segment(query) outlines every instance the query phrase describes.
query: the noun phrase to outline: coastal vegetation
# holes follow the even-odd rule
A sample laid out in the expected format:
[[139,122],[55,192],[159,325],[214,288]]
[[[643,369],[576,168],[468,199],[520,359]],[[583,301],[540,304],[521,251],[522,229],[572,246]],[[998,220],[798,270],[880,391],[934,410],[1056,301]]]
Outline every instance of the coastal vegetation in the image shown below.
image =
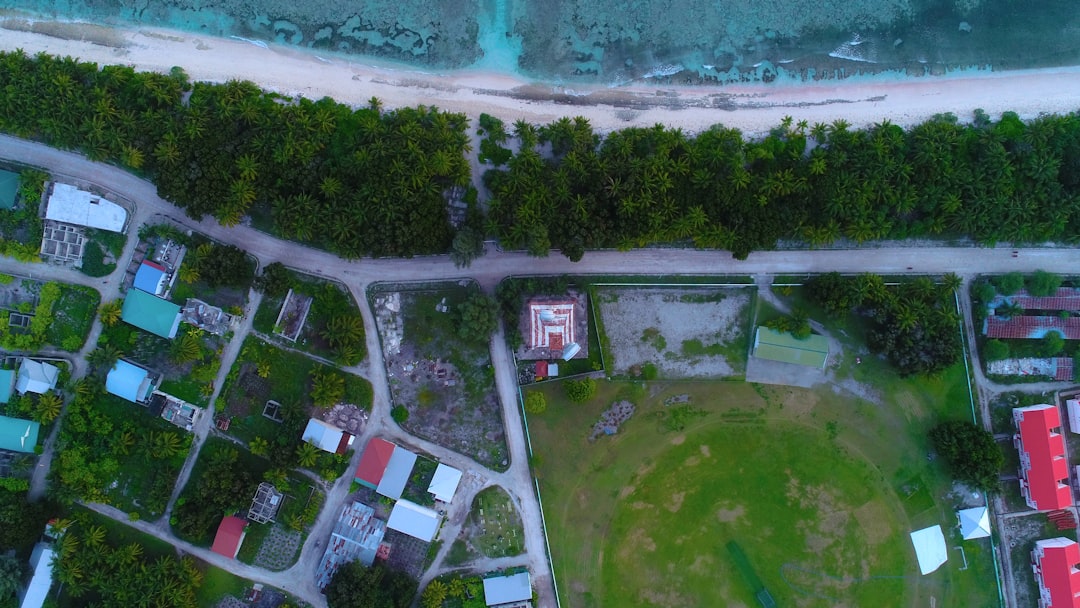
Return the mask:
[[[191,83],[180,69],[161,75],[18,51],[0,54],[0,130],[87,152],[91,158],[114,162],[154,179],[161,194],[197,218],[210,214],[229,226],[249,216],[255,226],[350,257],[455,252],[455,261],[464,266],[482,252],[482,233],[497,237],[504,248],[522,248],[540,257],[554,248],[576,261],[589,249],[676,243],[731,250],[738,259],[783,242],[819,246],[845,239],[855,243],[881,239],[962,238],[980,242],[1074,242],[1080,226],[1080,115],[1043,116],[1026,123],[1010,112],[995,121],[979,110],[969,125],[943,114],[907,130],[886,121],[859,131],[841,119],[828,124],[786,120],[761,139],[718,125],[694,137],[665,126],[621,129],[601,137],[584,118],[563,118],[541,127],[519,121],[509,130],[491,116],[480,122],[482,156],[494,165],[483,176],[491,196],[485,221],[470,190],[453,188],[469,184],[467,117],[422,106],[383,112],[377,100],[356,110],[326,98],[316,101],[264,92],[250,82]],[[464,223],[454,228],[447,203],[453,190],[466,190]]]

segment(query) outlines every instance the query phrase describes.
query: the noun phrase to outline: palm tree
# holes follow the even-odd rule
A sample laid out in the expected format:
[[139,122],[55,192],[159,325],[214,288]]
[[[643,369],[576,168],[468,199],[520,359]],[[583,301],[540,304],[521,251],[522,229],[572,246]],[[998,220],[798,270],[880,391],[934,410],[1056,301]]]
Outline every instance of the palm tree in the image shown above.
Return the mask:
[[297,460],[300,467],[309,468],[315,465],[318,459],[319,451],[314,445],[306,441],[297,446],[296,452]]
[[344,397],[344,377],[339,374],[332,372],[315,371],[312,375],[312,387],[311,396],[313,401],[316,406],[325,407],[332,405]]
[[87,358],[88,362],[100,371],[110,371],[123,354],[117,347],[110,344],[104,344],[90,353]]
[[200,273],[193,263],[189,263],[182,265],[179,271],[179,278],[183,283],[192,284],[196,282],[200,279]]
[[39,395],[34,415],[35,420],[43,424],[47,424],[52,422],[60,415],[63,403],[62,398],[57,394],[53,392],[49,392]]
[[180,453],[181,449],[182,443],[178,434],[170,431],[163,431],[152,434],[152,444],[151,453],[153,457],[161,459],[171,458]]
[[946,293],[950,294],[960,289],[963,283],[963,279],[956,274],[951,272],[949,272],[942,276],[941,285]]
[[261,437],[255,437],[249,444],[249,450],[253,455],[260,456],[266,455],[269,450],[269,444],[267,440]]
[[202,346],[199,338],[191,333],[185,333],[174,341],[172,349],[172,358],[174,362],[181,364],[197,360],[202,358]]
[[332,348],[360,342],[364,339],[364,325],[363,320],[360,316],[353,314],[334,316],[327,324],[320,334],[330,344]]
[[117,299],[103,304],[99,309],[99,315],[102,323],[110,328],[120,321],[122,310],[121,304]]

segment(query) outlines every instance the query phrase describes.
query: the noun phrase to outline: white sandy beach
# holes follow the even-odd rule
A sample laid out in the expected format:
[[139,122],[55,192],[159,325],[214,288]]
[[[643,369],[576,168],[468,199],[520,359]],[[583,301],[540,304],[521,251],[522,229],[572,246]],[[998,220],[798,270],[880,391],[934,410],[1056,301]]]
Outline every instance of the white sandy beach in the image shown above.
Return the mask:
[[[1080,67],[1017,71],[968,73],[952,76],[912,78],[894,81],[842,80],[829,83],[682,87],[650,87],[643,83],[617,88],[575,86],[572,94],[560,87],[528,82],[506,74],[460,71],[444,75],[366,65],[363,59],[322,58],[312,51],[270,44],[266,48],[247,42],[146,27],[108,28],[96,25],[64,24],[59,35],[28,32],[25,20],[0,20],[0,49],[67,55],[103,64],[127,64],[141,70],[165,71],[180,65],[195,80],[220,82],[242,78],[279,93],[317,98],[328,96],[345,103],[363,105],[374,95],[388,108],[425,104],[475,117],[484,111],[508,122],[519,119],[541,124],[563,116],[584,116],[602,131],[633,125],[664,124],[694,133],[719,122],[753,134],[768,131],[788,115],[812,123],[844,119],[857,127],[887,120],[904,125],[914,124],[940,112],[951,112],[966,120],[977,107],[995,116],[1010,109],[1025,117],[1080,110]],[[85,40],[77,39],[80,29],[85,31]]]

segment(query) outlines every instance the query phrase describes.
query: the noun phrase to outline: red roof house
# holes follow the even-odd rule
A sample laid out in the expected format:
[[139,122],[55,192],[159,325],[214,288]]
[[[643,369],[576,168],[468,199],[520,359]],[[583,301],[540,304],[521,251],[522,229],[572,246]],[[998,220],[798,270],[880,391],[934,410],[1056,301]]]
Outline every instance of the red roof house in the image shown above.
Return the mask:
[[539,378],[544,378],[548,376],[548,362],[542,360],[536,362],[535,367],[535,376]]
[[228,516],[223,518],[220,524],[211,549],[214,552],[229,558],[235,559],[237,555],[246,533],[247,521],[238,517],[232,516]]
[[356,471],[355,480],[362,485],[373,489],[377,488],[389,463],[396,446],[392,443],[377,437],[372,439],[366,447]]
[[1020,455],[1020,467],[1019,471],[1021,491],[1030,507],[1037,510],[1055,510],[1073,506],[1072,493],[1068,483],[1068,471],[1063,438],[1061,434],[1061,423],[1058,407],[1051,405],[1041,404],[1020,408],[1013,408],[1014,418],[1018,432],[1013,438]]
[[1038,608],[1080,608],[1080,545],[1070,539],[1060,538],[1038,540],[1032,554],[1032,565],[1039,588],[1040,595]]

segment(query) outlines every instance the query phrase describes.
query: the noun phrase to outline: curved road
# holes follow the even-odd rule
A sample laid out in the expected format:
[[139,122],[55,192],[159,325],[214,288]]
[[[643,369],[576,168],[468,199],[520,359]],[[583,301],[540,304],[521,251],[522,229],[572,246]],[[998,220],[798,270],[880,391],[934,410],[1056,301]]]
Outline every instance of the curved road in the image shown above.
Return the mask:
[[[160,214],[222,242],[236,244],[257,257],[262,265],[278,261],[302,271],[345,282],[360,304],[367,332],[369,359],[368,374],[375,391],[371,421],[360,438],[363,442],[378,433],[423,449],[473,475],[477,485],[468,494],[493,483],[507,488],[521,512],[526,531],[527,560],[534,574],[541,606],[554,606],[554,587],[542,527],[542,517],[530,472],[513,368],[500,329],[491,342],[492,357],[512,464],[506,473],[493,472],[454,452],[405,434],[389,419],[390,395],[374,318],[366,302],[366,288],[375,281],[435,281],[472,278],[489,290],[502,279],[513,274],[595,274],[712,275],[719,274],[766,275],[800,274],[832,271],[895,274],[955,273],[966,276],[978,273],[1028,272],[1038,269],[1062,273],[1073,272],[1080,262],[1080,250],[1069,248],[1025,248],[1015,258],[1010,248],[863,248],[855,255],[847,249],[757,252],[740,262],[726,252],[685,249],[654,249],[590,252],[577,264],[558,254],[538,259],[518,252],[490,252],[467,269],[456,268],[447,256],[346,261],[332,254],[274,237],[245,226],[223,227],[211,218],[195,221],[157,195],[156,186],[117,167],[90,161],[82,155],[0,134],[0,158],[42,168],[63,181],[90,184],[137,204],[129,225],[137,228]],[[310,542],[304,546],[298,565],[280,574],[215,557],[204,549],[187,546],[176,540],[160,522],[135,522],[135,526],[233,573],[284,588],[317,605],[323,605],[309,574],[322,552]],[[328,495],[326,505],[308,539],[320,539],[328,533],[349,485],[339,480]],[[73,271],[37,265],[31,271],[40,277],[87,283]],[[451,511],[447,534],[459,530],[464,500],[457,501]],[[424,581],[441,568],[448,546],[442,550]],[[91,507],[126,522],[127,516],[103,506]],[[128,259],[135,242],[131,238],[122,261]],[[117,293],[118,285],[110,285],[107,294]],[[0,268],[13,266],[5,260]]]

